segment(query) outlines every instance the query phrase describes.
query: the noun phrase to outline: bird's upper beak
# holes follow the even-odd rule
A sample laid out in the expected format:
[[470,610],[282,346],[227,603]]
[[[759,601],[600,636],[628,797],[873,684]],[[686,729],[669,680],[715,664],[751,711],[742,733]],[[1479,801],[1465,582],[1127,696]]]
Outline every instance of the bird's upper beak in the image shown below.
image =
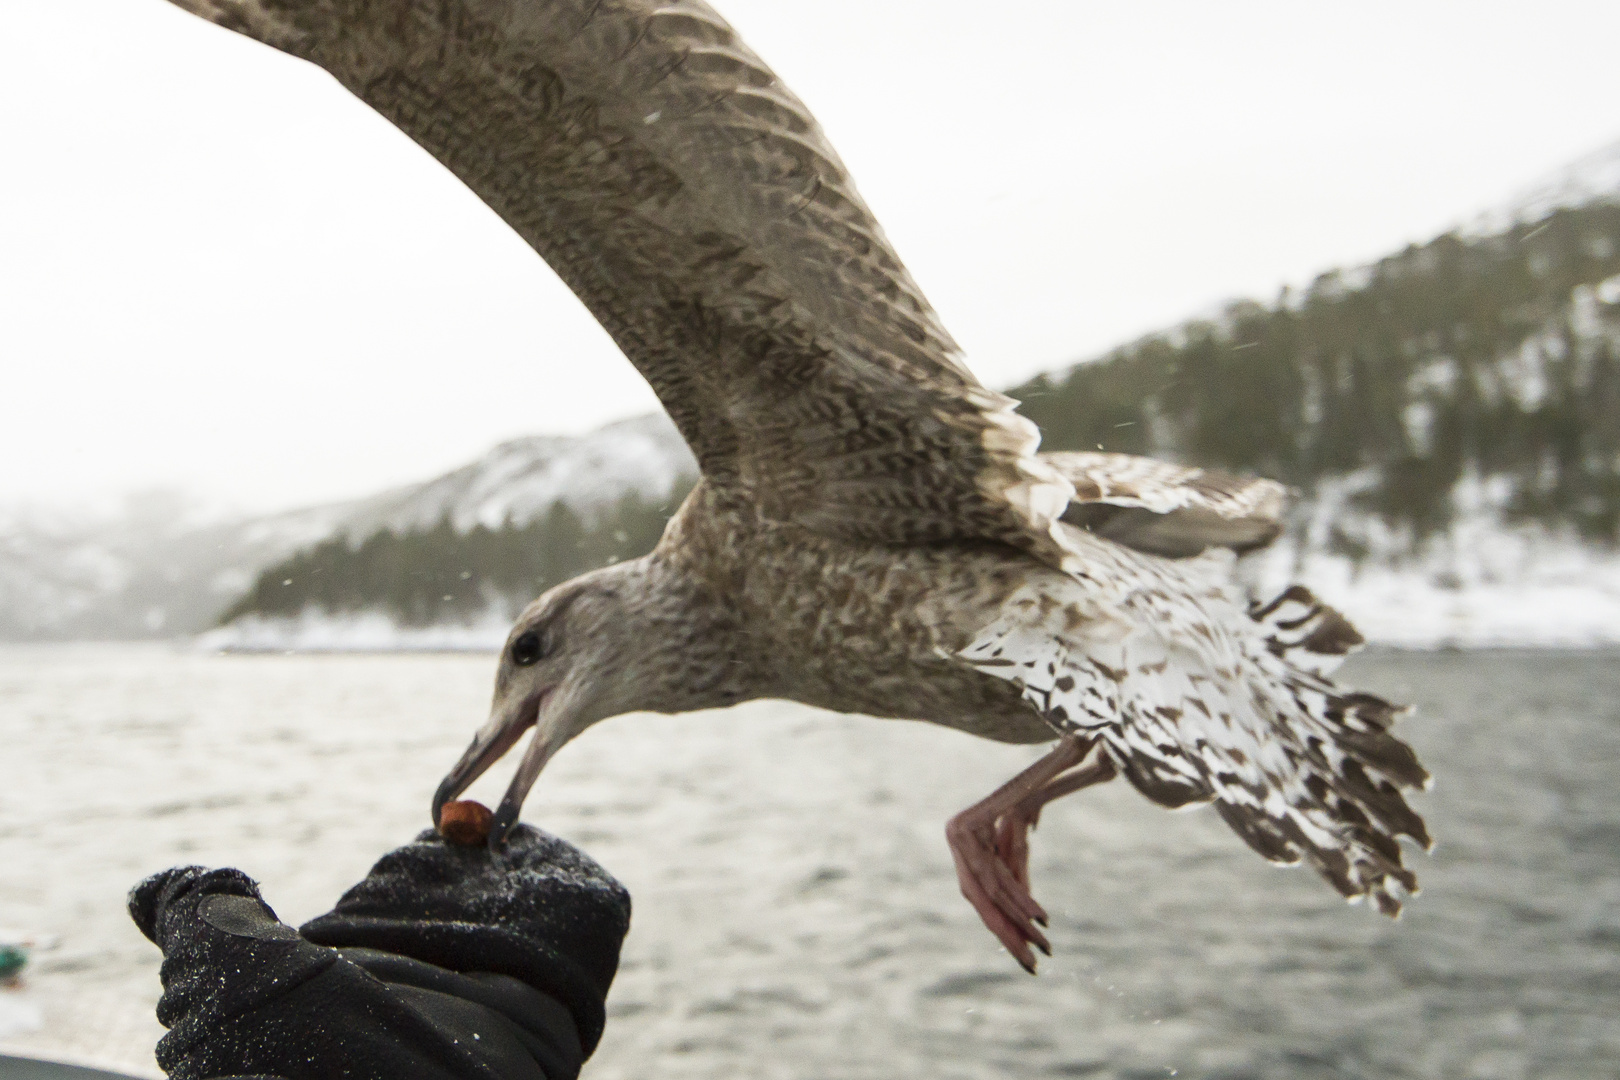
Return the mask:
[[[437,827],[443,805],[458,796],[516,744],[526,730],[535,726],[554,694],[554,689],[546,689],[508,704],[502,703],[479,730],[463,755],[442,781],[433,797],[432,818]],[[531,742],[507,791],[495,812],[489,834],[491,848],[497,847],[518,819],[523,802],[545,764],[559,747],[547,734],[543,727]]]

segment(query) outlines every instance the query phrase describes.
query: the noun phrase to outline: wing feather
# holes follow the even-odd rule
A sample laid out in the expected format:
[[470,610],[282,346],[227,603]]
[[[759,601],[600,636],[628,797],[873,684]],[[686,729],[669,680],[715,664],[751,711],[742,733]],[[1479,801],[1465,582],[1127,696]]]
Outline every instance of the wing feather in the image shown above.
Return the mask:
[[1066,522],[1139,551],[1175,558],[1197,555],[1211,547],[1226,547],[1241,552],[1265,546],[1280,535],[1286,492],[1276,481],[1175,464],[1124,454],[1077,452],[1042,453],[1039,457],[1070,481],[1076,491],[1062,518]]
[[797,522],[831,535],[888,543],[997,539],[1061,562],[1054,524],[1068,502],[1069,484],[1033,454],[1039,435],[1009,399],[980,385],[961,362],[958,348],[900,261],[809,111],[711,8],[695,0],[176,0],[181,6],[322,66],[451,169],[549,262],[647,378],[692,449],[712,489],[774,519]]

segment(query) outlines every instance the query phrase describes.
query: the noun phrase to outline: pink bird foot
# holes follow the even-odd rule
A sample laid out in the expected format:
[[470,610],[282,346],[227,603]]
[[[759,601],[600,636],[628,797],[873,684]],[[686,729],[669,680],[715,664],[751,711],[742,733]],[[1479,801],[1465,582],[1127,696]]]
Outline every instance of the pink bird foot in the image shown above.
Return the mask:
[[1115,771],[1106,756],[1068,773],[1085,759],[1094,744],[1066,737],[1055,749],[984,800],[953,817],[945,828],[962,892],[990,930],[1026,971],[1034,975],[1037,963],[1031,945],[1050,957],[1051,945],[1042,930],[1048,925],[1048,915],[1029,891],[1028,834],[1038,822],[1042,807],[1053,799],[1113,777]]

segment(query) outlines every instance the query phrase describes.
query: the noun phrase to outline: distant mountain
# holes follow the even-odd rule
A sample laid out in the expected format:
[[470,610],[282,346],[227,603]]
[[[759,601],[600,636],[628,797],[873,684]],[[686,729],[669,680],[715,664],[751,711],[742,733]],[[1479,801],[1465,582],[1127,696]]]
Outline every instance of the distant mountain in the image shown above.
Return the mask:
[[[1480,644],[1620,642],[1620,238],[1620,198],[1602,197],[1485,235],[1450,233],[1351,272],[1329,274],[1270,303],[1233,303],[1220,318],[1187,324],[1014,389],[1050,449],[1107,448],[1267,474],[1293,486],[1298,496],[1289,531],[1254,571],[1271,586],[1296,576],[1348,611],[1372,638],[1388,642]],[[1604,179],[1608,157],[1583,175]]]
[[[1297,493],[1288,530],[1274,549],[1246,561],[1244,571],[1261,590],[1301,578],[1343,609],[1376,641],[1405,644],[1592,644],[1620,640],[1620,203],[1600,198],[1486,235],[1450,233],[1352,271],[1331,273],[1270,303],[1235,302],[1217,319],[1189,323],[1013,389],[1050,449],[1107,449],[1224,467],[1280,478]],[[544,586],[584,568],[650,549],[667,510],[637,500],[598,520],[593,532],[565,514],[499,530],[450,527],[325,551],[326,564],[306,554],[267,569],[237,622],[212,640],[233,645],[443,643],[447,626],[462,625],[458,641],[497,644],[512,612]],[[376,581],[337,600],[331,581]],[[417,523],[448,512],[432,502]],[[499,483],[481,490],[500,507]],[[461,517],[488,523],[495,513]]]
[[116,507],[76,511],[24,506],[0,510],[0,641],[59,640],[127,640],[187,635],[211,626],[226,605],[248,587],[262,567],[333,533],[346,507],[321,507],[243,521],[206,511],[174,493],[150,493],[133,497]]
[[1304,290],[1268,303],[1234,302],[1218,320],[1191,323],[1128,345],[1097,361],[1035,379],[1010,391],[1042,429],[1046,449],[1107,448],[1259,472],[1313,494],[1324,484],[1357,473],[1356,505],[1371,510],[1415,544],[1449,525],[1458,510],[1451,493],[1469,476],[1491,487],[1505,514],[1610,544],[1620,538],[1620,201],[1599,200],[1480,238],[1445,235],[1350,273],[1325,273]]
[[213,628],[223,612],[250,591],[263,570],[336,535],[358,543],[386,528],[400,534],[431,529],[445,517],[460,531],[510,520],[521,527],[560,502],[586,518],[615,505],[628,492],[656,505],[697,468],[668,418],[658,414],[619,422],[582,436],[538,436],[503,442],[477,461],[427,482],[394,489],[369,498],[247,519],[202,512],[175,494],[137,496],[118,508],[73,513],[36,507],[0,508],[0,640],[134,639],[185,636]]
[[1620,197],[1620,138],[1606,146],[1582,157],[1529,185],[1499,207],[1482,215],[1464,232],[1481,234],[1507,231],[1515,224],[1532,223],[1544,220],[1556,210],[1582,206],[1595,202]]
[[[1269,302],[1246,301],[1010,390],[1043,431],[1045,449],[1106,448],[1267,474],[1290,484],[1298,496],[1286,536],[1268,553],[1245,561],[1257,588],[1300,577],[1350,614],[1374,640],[1402,644],[1620,644],[1620,141],[1569,166],[1473,223],[1364,267],[1328,273]],[[369,499],[249,520],[205,519],[150,500],[121,514],[79,519],[33,512],[0,516],[0,638],[151,637],[198,633],[229,611],[230,623],[204,640],[223,647],[488,647],[501,640],[510,610],[556,577],[647,549],[696,466],[669,421],[661,415],[620,422],[585,436],[515,439],[450,474]]]
[[628,491],[655,502],[697,471],[697,464],[672,423],[661,413],[612,423],[582,436],[534,436],[503,442],[474,462],[425,483],[402,488],[352,505],[339,526],[344,533],[359,540],[383,527],[401,533],[430,529],[446,518],[459,533],[480,525],[494,529],[509,520],[523,526],[559,503],[586,517],[613,505]]
[[480,521],[460,529],[447,509],[432,527],[400,530],[385,525],[358,539],[338,533],[263,570],[252,585],[221,617],[231,628],[219,637],[240,648],[243,620],[298,621],[310,610],[326,614],[382,612],[397,626],[413,630],[470,622],[509,623],[522,607],[546,589],[595,568],[644,554],[657,543],[669,518],[696,479],[682,474],[659,499],[649,499],[620,482],[618,500],[581,513],[564,500],[553,501],[545,512],[522,518],[507,512],[493,528]]

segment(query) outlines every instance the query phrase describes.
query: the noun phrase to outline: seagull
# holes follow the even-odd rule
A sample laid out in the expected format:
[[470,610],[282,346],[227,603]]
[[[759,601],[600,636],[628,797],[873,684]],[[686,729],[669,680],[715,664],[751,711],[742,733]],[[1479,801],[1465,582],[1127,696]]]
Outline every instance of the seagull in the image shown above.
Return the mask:
[[1055,744],[1038,761],[946,824],[960,889],[999,942],[1032,974],[1049,919],[1030,891],[1028,835],[1049,801],[1118,776],[1165,808],[1210,803],[1244,842],[1273,863],[1307,863],[1341,894],[1394,916],[1418,886],[1397,838],[1430,848],[1428,830],[1401,794],[1430,780],[1411,748],[1388,730],[1403,708],[1332,682],[1331,669],[1362,640],[1346,620],[1297,584],[1268,602],[1252,602],[1236,580],[1235,557],[1278,536],[1285,492],[1277,483],[1121,454],[1038,452],[1038,432],[1009,398],[983,386],[895,253],[812,115],[713,9],[697,0],[173,0],[182,8],[323,68],[447,166],[551,265],[645,377],[694,453],[702,475],[650,555],[592,571],[544,593],[519,616],[501,653],[491,714],[434,795],[433,816],[534,729],[490,830],[498,846],[547,761],[595,722],[634,711],[681,713],[770,697],[870,717],[924,720],[1008,744]]

